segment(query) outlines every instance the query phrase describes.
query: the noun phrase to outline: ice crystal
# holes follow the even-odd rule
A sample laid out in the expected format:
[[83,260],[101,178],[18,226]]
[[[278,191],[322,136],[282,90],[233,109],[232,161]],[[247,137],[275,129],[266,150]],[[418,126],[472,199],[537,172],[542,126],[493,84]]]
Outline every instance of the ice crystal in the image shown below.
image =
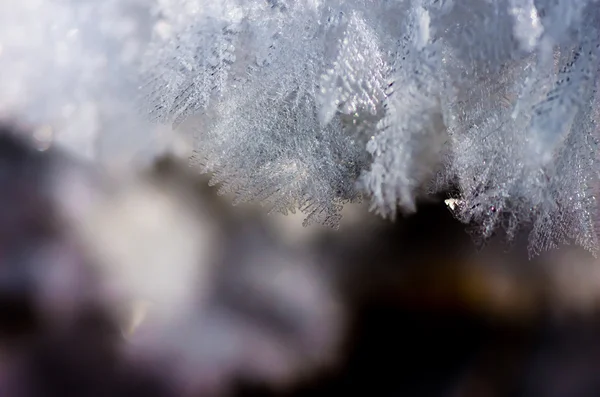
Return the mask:
[[598,147],[600,40],[600,5],[597,0],[237,0],[115,0],[95,2],[25,0],[15,5],[0,6],[0,71],[4,77],[0,95],[3,112],[41,123],[60,124],[63,131],[90,131],[91,138],[61,133],[67,142],[92,142],[112,130],[108,153],[137,131],[138,141],[152,141],[152,128],[137,116],[183,132],[193,132],[196,140],[194,162],[237,201],[259,201],[283,212],[300,208],[312,220],[336,226],[342,204],[367,196],[376,212],[388,217],[416,210],[419,196],[451,187],[455,214],[462,222],[478,224],[483,238],[504,230],[510,239],[525,225],[530,228],[532,253],[572,240],[593,251],[597,248]]

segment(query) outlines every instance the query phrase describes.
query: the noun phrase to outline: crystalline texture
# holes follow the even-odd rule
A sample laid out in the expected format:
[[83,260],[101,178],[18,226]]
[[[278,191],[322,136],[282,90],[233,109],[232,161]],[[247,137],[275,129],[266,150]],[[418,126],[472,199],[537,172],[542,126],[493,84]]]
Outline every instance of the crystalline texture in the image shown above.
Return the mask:
[[600,6],[598,0],[242,0],[124,0],[92,1],[26,0],[0,7],[0,104],[2,113],[41,125],[41,137],[51,128],[66,143],[96,158],[101,146],[108,155],[133,141],[154,145],[156,130],[171,129],[195,135],[194,164],[237,201],[259,201],[278,211],[303,210],[308,221],[337,225],[342,204],[367,196],[374,211],[388,217],[417,210],[419,197],[443,189],[453,190],[453,213],[463,222],[476,225],[484,239],[502,231],[512,239],[523,226],[531,229],[531,253],[571,241],[597,250],[599,176],[598,151],[599,128]]
[[320,100],[320,116],[322,121],[326,123],[332,119],[340,107],[344,114],[350,114],[365,110],[376,115],[378,106],[385,97],[387,67],[383,56],[380,52],[376,35],[361,16],[356,13],[351,13],[339,39],[339,51],[333,64],[321,77],[320,86],[321,91]]

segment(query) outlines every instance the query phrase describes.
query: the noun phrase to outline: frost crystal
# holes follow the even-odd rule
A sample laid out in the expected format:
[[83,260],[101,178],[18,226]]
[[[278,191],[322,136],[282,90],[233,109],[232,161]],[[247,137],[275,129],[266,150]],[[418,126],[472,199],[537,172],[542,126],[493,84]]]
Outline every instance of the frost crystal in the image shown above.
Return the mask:
[[[5,77],[0,92],[0,111],[42,124],[59,125],[67,143],[85,141],[88,152],[107,130],[122,140],[137,131],[155,131],[145,120],[195,134],[195,163],[237,201],[264,201],[276,211],[302,210],[313,221],[336,226],[343,203],[367,196],[376,212],[388,217],[417,210],[418,197],[446,188],[456,192],[453,213],[463,222],[478,224],[483,238],[503,229],[511,239],[524,224],[531,229],[532,254],[571,240],[595,252],[598,246],[597,197],[600,189],[598,155],[599,124],[600,6],[598,0],[154,0],[109,0],[102,2],[66,0],[27,0],[0,7],[0,72]],[[94,139],[67,133],[78,130],[87,131]]]

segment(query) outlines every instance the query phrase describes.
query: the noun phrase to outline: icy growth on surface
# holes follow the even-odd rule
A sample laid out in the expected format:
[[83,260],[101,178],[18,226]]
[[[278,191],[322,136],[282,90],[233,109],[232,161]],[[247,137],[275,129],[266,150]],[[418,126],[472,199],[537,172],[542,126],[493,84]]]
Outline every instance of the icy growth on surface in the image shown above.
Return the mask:
[[483,238],[503,229],[511,239],[524,223],[532,228],[532,254],[570,240],[595,251],[597,247],[598,141],[599,128],[600,4],[597,0],[163,0],[109,0],[101,2],[66,0],[28,0],[0,3],[0,71],[4,79],[0,91],[0,108],[4,114],[59,127],[64,141],[90,156],[101,148],[111,156],[129,142],[142,147],[156,141],[156,130],[170,128],[195,134],[194,163],[203,171],[212,173],[222,192],[235,195],[235,201],[260,201],[283,213],[298,208],[307,214],[307,221],[337,225],[342,204],[367,196],[376,212],[393,219],[398,213],[415,211],[418,197],[444,189],[455,190],[453,212],[462,222],[479,224]]
[[481,224],[484,238],[502,227],[511,239],[523,223],[533,224],[532,253],[572,239],[591,250],[596,250],[597,122],[598,33],[600,8],[596,1],[519,0],[385,1],[279,1],[225,2],[187,22],[175,39],[167,40],[160,53],[178,65],[155,75],[162,85],[152,84],[151,113],[157,119],[177,124],[191,115],[197,118],[197,160],[223,184],[223,191],[237,194],[238,200],[268,201],[279,211],[304,206],[318,221],[335,224],[341,203],[365,193],[378,213],[394,218],[398,211],[414,212],[418,195],[449,187],[459,188],[459,204],[454,211],[459,220]]

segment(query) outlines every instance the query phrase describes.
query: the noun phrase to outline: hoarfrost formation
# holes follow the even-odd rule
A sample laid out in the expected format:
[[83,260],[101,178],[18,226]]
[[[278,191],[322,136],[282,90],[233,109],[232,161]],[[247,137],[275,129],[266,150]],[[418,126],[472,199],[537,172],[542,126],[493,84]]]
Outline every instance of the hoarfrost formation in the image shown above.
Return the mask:
[[458,193],[451,198],[454,215],[466,223],[477,223],[484,238],[501,229],[512,238],[524,224],[531,228],[532,254],[571,240],[595,252],[598,246],[598,152],[600,97],[598,91],[600,39],[600,3],[595,0],[294,0],[106,0],[101,2],[66,0],[6,0],[0,4],[0,111],[4,117],[16,117],[44,127],[41,131],[86,157],[107,161],[137,150],[151,156],[162,149],[160,138],[171,128],[192,131],[195,139],[193,162],[203,172],[212,172],[223,193],[235,194],[235,201],[260,201],[281,212],[299,209],[307,215],[307,221],[337,226],[343,204],[366,196],[375,211],[389,218],[415,210],[418,197],[450,188]]

